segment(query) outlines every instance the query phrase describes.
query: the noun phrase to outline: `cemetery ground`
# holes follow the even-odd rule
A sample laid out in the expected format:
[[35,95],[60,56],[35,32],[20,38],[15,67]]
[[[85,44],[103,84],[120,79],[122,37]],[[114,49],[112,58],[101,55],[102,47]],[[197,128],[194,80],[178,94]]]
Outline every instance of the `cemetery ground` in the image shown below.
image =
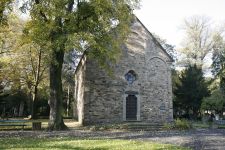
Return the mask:
[[24,130],[18,127],[8,127],[6,128],[0,127],[0,149],[15,149],[13,148],[22,149],[79,149],[83,150],[88,149],[97,150],[104,149],[102,150],[113,149],[153,149],[162,150],[166,149],[170,150],[179,149],[197,149],[195,150],[203,149],[207,149],[211,150],[216,149],[225,149],[225,129],[223,129],[223,126],[219,127],[211,124],[203,124],[199,122],[193,123],[194,128],[189,130],[171,130],[149,131],[130,131],[118,129],[112,129],[104,127],[97,127],[92,126],[88,128],[79,128],[78,123],[71,120],[65,120],[66,124],[70,129],[66,131],[54,131],[50,132],[45,130],[47,126],[47,120],[42,120],[42,130],[38,131],[31,131],[31,125],[26,126]]

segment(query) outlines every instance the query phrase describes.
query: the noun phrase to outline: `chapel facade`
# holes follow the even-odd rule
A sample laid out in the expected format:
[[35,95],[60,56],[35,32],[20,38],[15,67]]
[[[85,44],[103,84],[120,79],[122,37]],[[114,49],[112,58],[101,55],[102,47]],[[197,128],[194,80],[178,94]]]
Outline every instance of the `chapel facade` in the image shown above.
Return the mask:
[[92,60],[86,55],[84,54],[79,63],[75,75],[75,99],[77,103],[77,111],[79,123],[85,125],[103,123],[120,123],[128,121],[133,121],[151,123],[168,123],[173,121],[172,89],[171,76],[171,69],[170,67],[173,60],[154,37],[136,17],[132,24],[130,34],[122,50],[122,55],[118,63],[113,68],[114,73],[113,77],[108,75],[104,70],[100,69],[96,62]]

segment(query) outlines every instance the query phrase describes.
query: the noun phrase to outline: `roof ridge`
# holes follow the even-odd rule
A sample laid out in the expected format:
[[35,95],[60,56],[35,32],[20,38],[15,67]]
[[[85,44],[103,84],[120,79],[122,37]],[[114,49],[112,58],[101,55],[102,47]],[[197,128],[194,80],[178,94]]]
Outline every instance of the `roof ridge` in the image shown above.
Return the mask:
[[173,59],[167,52],[159,42],[154,36],[147,28],[140,20],[135,14],[134,16],[137,20],[144,28],[149,34],[152,38],[154,43],[160,47],[166,54],[173,63],[174,60]]

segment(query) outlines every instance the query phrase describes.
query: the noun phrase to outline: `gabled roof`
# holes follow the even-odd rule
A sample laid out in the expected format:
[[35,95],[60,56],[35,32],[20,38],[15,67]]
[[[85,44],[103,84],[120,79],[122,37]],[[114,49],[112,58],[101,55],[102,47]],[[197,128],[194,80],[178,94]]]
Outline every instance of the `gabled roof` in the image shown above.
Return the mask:
[[[138,17],[134,15],[134,16],[136,19],[144,28],[152,38],[152,39],[154,43],[155,44],[161,48],[168,57],[172,63],[174,60],[173,59],[166,51],[158,41],[153,35],[145,26],[139,19]],[[85,50],[81,57],[79,62],[75,70],[75,74],[76,74],[78,67],[79,67],[82,60],[87,51],[88,50]]]
[[152,38],[153,42],[157,45],[163,50],[170,60],[171,62],[175,61],[173,59],[162,46],[158,41],[153,35],[145,26],[139,19],[136,15],[135,17],[137,20],[144,28]]

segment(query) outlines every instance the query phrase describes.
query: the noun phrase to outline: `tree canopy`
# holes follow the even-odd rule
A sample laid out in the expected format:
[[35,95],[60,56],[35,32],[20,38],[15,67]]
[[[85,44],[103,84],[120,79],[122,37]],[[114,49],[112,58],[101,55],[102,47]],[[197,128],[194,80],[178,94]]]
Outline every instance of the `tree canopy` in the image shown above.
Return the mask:
[[221,91],[221,90],[218,89],[214,91],[213,92],[211,95],[211,96],[204,98],[202,103],[201,105],[201,109],[205,110],[214,111],[216,112],[214,113],[219,113],[221,114],[225,109],[225,97]]
[[217,27],[212,27],[212,22],[209,17],[203,16],[191,16],[193,17],[186,18],[184,21],[183,29],[185,33],[185,37],[184,37],[182,42],[182,46],[179,50],[182,55],[180,59],[179,64],[184,65],[182,66],[187,66],[190,64],[192,65],[197,64],[198,66],[202,66],[204,70],[209,68],[210,66],[209,64],[205,63],[208,58],[209,60],[209,56],[207,59],[207,55],[215,49],[215,45],[217,42],[215,38],[215,36],[221,34],[218,31]]
[[225,41],[222,35],[221,34],[217,34],[214,36],[214,40],[216,41],[214,45],[213,57],[212,58],[213,63],[212,64],[212,72],[216,79],[219,79],[220,87],[224,95],[225,95]]
[[6,11],[10,11],[11,9],[11,3],[14,1],[12,0],[1,0],[0,3],[0,24],[1,26],[6,24],[7,22],[7,16],[6,13],[7,15]]
[[[28,103],[23,106],[28,107],[25,114],[35,116],[41,103],[47,107],[45,109],[48,115],[48,103],[50,107],[49,126],[49,130],[56,130],[67,129],[64,124],[62,115],[69,112],[69,110],[65,111],[65,107],[69,108],[70,106],[74,83],[74,73],[78,58],[85,52],[87,56],[99,63],[100,67],[111,73],[110,67],[120,58],[121,49],[129,33],[133,17],[133,9],[138,8],[140,0],[50,0],[46,1],[42,0],[24,0],[21,10],[29,16],[25,21],[11,12],[16,2],[12,0],[0,0],[0,7],[0,101],[7,101],[7,109],[11,111],[20,109],[24,102]],[[174,45],[167,44],[164,39],[154,35],[156,38],[174,60],[181,58],[185,69],[180,72],[176,70],[177,64],[173,63],[172,77],[174,97],[174,107],[175,113],[188,114],[192,118],[200,114],[200,109],[215,110],[219,112],[224,110],[225,80],[225,43],[223,31],[211,26],[210,18],[195,16],[185,20],[184,25],[185,36],[182,47],[180,51],[183,57],[178,56]],[[203,73],[206,57],[211,52],[213,63],[211,67],[213,75],[210,80],[212,83],[209,87]],[[1,107],[3,113],[3,104]]]
[[209,92],[204,78],[203,75],[202,69],[196,65],[192,66],[190,65],[189,67],[184,70],[179,78],[179,82],[177,82],[177,84],[174,90],[174,93],[176,97],[174,103],[175,104],[179,112],[179,110],[184,110],[186,114],[193,118],[197,117],[200,112],[200,108],[201,104],[203,98],[208,96]]
[[50,54],[49,62],[50,70],[50,99],[49,103],[50,107],[50,111],[49,130],[59,130],[65,128],[62,118],[62,66],[65,52],[74,49],[77,51],[88,51],[89,56],[96,60],[102,68],[108,68],[108,64],[117,60],[120,54],[120,48],[127,36],[129,31],[129,26],[132,19],[132,9],[137,6],[138,6],[139,0],[122,0],[118,1],[110,0],[52,0],[48,1],[38,0],[28,0],[24,5],[23,10],[29,10],[31,20],[27,23],[24,34],[31,39],[31,41],[37,44]]

